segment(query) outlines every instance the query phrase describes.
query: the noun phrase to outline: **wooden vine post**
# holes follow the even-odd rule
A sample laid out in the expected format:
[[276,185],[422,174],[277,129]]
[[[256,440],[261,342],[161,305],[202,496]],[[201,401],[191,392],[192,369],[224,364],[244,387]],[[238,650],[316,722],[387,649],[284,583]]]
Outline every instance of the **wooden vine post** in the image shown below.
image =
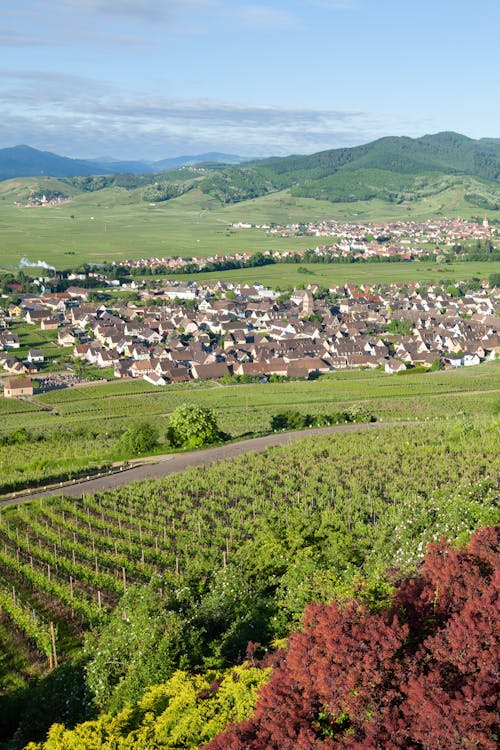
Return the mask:
[[53,621],[50,621],[50,631],[52,646],[52,654],[50,658],[49,662],[51,662],[51,668],[58,668],[58,659],[56,646],[55,631],[54,625]]

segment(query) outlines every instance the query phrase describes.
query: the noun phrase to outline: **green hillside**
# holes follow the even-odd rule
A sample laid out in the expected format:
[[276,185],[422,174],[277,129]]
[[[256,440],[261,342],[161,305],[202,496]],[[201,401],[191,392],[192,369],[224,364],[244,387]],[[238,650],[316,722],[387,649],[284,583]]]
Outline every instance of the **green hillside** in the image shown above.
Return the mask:
[[278,174],[317,179],[342,169],[354,169],[367,168],[384,169],[403,174],[414,174],[426,171],[438,171],[463,174],[471,174],[498,181],[500,173],[500,149],[497,143],[474,140],[453,132],[444,132],[414,139],[406,137],[385,137],[368,144],[352,148],[335,149],[317,153],[309,156],[296,156],[263,160],[255,163],[260,167],[265,167]]
[[476,141],[455,133],[441,133],[420,138],[394,137],[383,138],[366,145],[348,149],[337,149],[306,156],[289,157],[258,162],[254,165],[270,178],[274,174],[277,187],[291,187],[293,195],[324,199],[336,202],[381,198],[390,202],[399,202],[403,200],[417,200],[427,194],[437,194],[457,183],[452,177],[460,175],[473,177],[477,187],[467,191],[470,203],[491,210],[498,210],[500,194],[500,149],[497,143]]
[[[500,144],[488,141],[476,141],[451,132],[418,138],[384,138],[364,146],[326,151],[308,156],[296,156],[262,160],[236,167],[211,163],[154,174],[83,175],[56,179],[44,176],[0,181],[0,266],[14,268],[22,257],[45,260],[59,268],[86,262],[169,255],[195,256],[237,252],[308,248],[311,238],[271,236],[259,229],[241,230],[229,226],[234,222],[287,224],[325,219],[349,221],[420,220],[459,216],[465,218],[487,214],[492,222],[500,222]],[[26,207],[32,194],[49,197],[61,196],[70,200],[53,206]]]
[[260,160],[243,166],[227,168],[214,174],[212,170],[199,182],[198,187],[204,192],[215,197],[222,203],[235,203],[289,188],[293,195],[340,202],[378,198],[391,202],[406,200],[417,200],[424,195],[440,193],[454,184],[458,175],[473,178],[474,187],[467,191],[470,204],[496,211],[500,204],[500,148],[498,144],[473,140],[455,133],[441,133],[417,139],[402,137],[387,137],[363,146],[325,151],[308,156],[296,156]]
[[[0,183],[0,268],[14,269],[23,256],[33,261],[44,260],[59,269],[78,266],[82,263],[157,256],[207,256],[217,253],[226,254],[241,251],[253,252],[271,250],[305,249],[316,244],[314,238],[303,236],[282,237],[278,234],[269,235],[262,229],[238,229],[229,225],[234,222],[249,222],[255,224],[283,224],[329,219],[344,221],[421,220],[459,216],[464,218],[484,215],[485,211],[464,199],[470,188],[464,183],[471,178],[458,178],[446,190],[412,200],[390,202],[380,197],[364,200],[336,202],[292,195],[289,189],[238,203],[222,204],[215,198],[194,189],[177,198],[161,202],[144,202],[140,189],[107,188],[98,192],[74,194],[70,201],[49,207],[25,208],[13,205],[29,192],[26,186],[37,187],[31,178]],[[56,189],[64,189],[63,181],[44,178],[39,187],[41,193],[52,185]],[[500,221],[500,211],[487,210],[490,221]]]

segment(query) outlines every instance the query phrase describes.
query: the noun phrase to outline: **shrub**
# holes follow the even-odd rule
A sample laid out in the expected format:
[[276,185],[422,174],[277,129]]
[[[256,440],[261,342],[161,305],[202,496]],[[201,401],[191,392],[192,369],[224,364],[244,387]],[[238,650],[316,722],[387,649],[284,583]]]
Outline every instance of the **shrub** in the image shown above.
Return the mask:
[[330,750],[334,748],[416,748],[460,750],[475,747],[492,750],[498,746],[498,669],[499,635],[497,627],[498,551],[500,527],[477,531],[466,550],[454,550],[442,542],[431,547],[417,576],[403,580],[394,593],[391,606],[376,613],[360,602],[312,604],[306,609],[303,628],[289,638],[289,646],[260,695],[253,717],[219,735],[205,750]]
[[292,410],[278,413],[271,418],[271,428],[274,430],[288,429],[293,430],[303,429],[313,423],[313,418],[309,415],[305,415],[298,411]]
[[174,411],[170,418],[167,433],[167,438],[170,444],[175,447],[180,447],[197,448],[214,443],[221,439],[223,436],[218,426],[216,416],[212,410],[195,405],[183,404]]
[[157,428],[147,421],[141,421],[133,424],[124,432],[120,440],[120,447],[129,454],[134,455],[142,454],[157,447],[159,435]]

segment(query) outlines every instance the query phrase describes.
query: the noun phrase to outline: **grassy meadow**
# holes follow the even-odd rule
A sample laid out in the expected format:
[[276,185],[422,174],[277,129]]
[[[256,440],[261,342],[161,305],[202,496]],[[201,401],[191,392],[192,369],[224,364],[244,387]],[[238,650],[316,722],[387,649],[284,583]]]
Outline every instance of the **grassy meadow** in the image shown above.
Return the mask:
[[500,272],[500,262],[458,262],[446,264],[437,264],[424,261],[417,261],[409,263],[397,263],[383,262],[377,263],[309,264],[305,263],[295,264],[282,263],[258,267],[232,270],[201,273],[196,275],[182,274],[175,277],[184,280],[222,280],[252,285],[256,282],[275,289],[290,289],[299,285],[316,284],[326,287],[348,283],[357,284],[386,284],[399,282],[420,281],[440,283],[444,279],[455,282],[474,278],[487,279],[491,274]]
[[[158,256],[206,256],[216,253],[226,254],[239,251],[255,252],[269,250],[303,249],[316,245],[315,238],[268,235],[261,229],[235,229],[229,226],[233,222],[247,222],[256,224],[305,222],[313,220],[332,219],[349,221],[418,220],[456,216],[469,217],[482,212],[464,201],[464,189],[454,187],[435,195],[398,204],[378,200],[338,203],[308,198],[293,197],[288,190],[234,204],[224,205],[214,198],[194,190],[180,197],[161,203],[148,203],[143,200],[141,189],[130,190],[114,187],[91,193],[76,194],[75,189],[58,180],[25,178],[0,182],[0,268],[15,269],[24,256],[33,261],[43,260],[59,269],[76,266],[84,262],[97,262]],[[73,196],[68,202],[53,206],[26,208],[14,205],[15,201],[25,202],[32,187],[42,192],[45,184],[46,189],[58,189]],[[491,211],[491,218],[500,217],[500,212]]]
[[[262,230],[238,230],[228,227],[232,221],[245,221],[246,215],[242,206],[237,213],[233,207],[227,214],[217,201],[196,191],[161,204],[150,204],[143,201],[136,191],[128,191],[118,188],[110,188],[94,193],[80,195],[72,201],[55,206],[26,208],[13,206],[9,195],[0,196],[0,266],[11,269],[17,266],[22,257],[28,257],[32,261],[43,260],[57,268],[72,267],[84,262],[96,262],[145,257],[210,255],[216,253],[307,248],[312,238],[284,238],[266,235]],[[309,211],[304,207],[303,216],[310,218]],[[323,215],[328,216],[326,204]],[[311,204],[316,201],[304,201]]]

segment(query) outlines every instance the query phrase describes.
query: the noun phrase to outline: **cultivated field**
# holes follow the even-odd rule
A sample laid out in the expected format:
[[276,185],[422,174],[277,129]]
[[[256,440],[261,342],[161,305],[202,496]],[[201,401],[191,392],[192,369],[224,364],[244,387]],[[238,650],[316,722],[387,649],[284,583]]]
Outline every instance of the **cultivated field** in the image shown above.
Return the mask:
[[[257,224],[302,222],[321,219],[336,219],[348,221],[365,221],[425,219],[453,216],[469,217],[481,212],[463,201],[463,191],[454,189],[417,201],[395,204],[374,200],[368,202],[340,203],[293,197],[286,190],[260,198],[226,206],[197,190],[163,203],[148,203],[142,200],[141,191],[109,188],[93,193],[75,195],[72,201],[50,207],[24,208],[14,206],[14,201],[25,200],[31,187],[38,188],[39,182],[26,178],[0,183],[0,267],[15,269],[23,256],[33,261],[43,260],[59,269],[76,266],[84,262],[100,262],[121,259],[160,256],[202,256],[240,251],[303,249],[316,245],[314,238],[269,236],[262,230],[239,230],[229,227],[229,223],[242,221]],[[59,181],[53,181],[55,189],[68,189]]]
[[[90,627],[143,616],[148,598],[167,609],[169,621],[182,625],[184,663],[199,664],[190,639],[196,632],[203,641],[204,655],[212,666],[220,666],[246,644],[249,634],[261,643],[286,635],[299,621],[305,604],[313,598],[322,601],[351,594],[365,580],[365,596],[382,599],[389,589],[383,578],[387,568],[410,571],[422,555],[425,543],[443,535],[463,541],[476,526],[495,522],[498,469],[497,427],[491,418],[391,427],[309,439],[285,448],[276,448],[155,482],[142,482],[115,492],[82,498],[35,501],[0,512],[0,604],[17,628],[16,643],[0,630],[0,641],[10,659],[1,665],[0,676],[5,685],[12,677],[12,664],[17,660],[20,685],[33,671],[33,652],[38,650],[38,671],[54,656],[49,622],[55,623],[56,656],[64,661]],[[141,689],[143,676],[135,680],[134,660],[150,653],[133,644],[129,657],[120,651],[116,633],[91,647],[87,677],[99,704],[118,707]],[[141,639],[166,619],[155,608],[136,634]],[[158,682],[173,667],[160,663],[152,680]],[[125,597],[114,616],[112,610],[133,583],[140,586]],[[118,683],[113,665],[126,658],[118,673],[124,677]]]
[[[499,362],[493,362],[452,372],[417,373],[395,376],[366,371],[336,372],[321,377],[316,381],[298,381],[246,385],[196,384],[176,385],[158,389],[144,381],[114,382],[104,385],[92,385],[49,392],[35,397],[32,402],[0,399],[1,426],[0,433],[4,438],[24,426],[30,436],[20,443],[0,445],[1,490],[5,491],[58,478],[60,474],[94,467],[105,463],[131,457],[124,454],[119,445],[120,436],[133,420],[139,418],[151,419],[165,436],[169,414],[182,403],[193,403],[215,410],[221,429],[237,438],[267,432],[273,415],[290,407],[309,414],[330,414],[348,409],[354,404],[361,404],[381,422],[403,419],[463,418],[490,417],[500,409]],[[169,449],[162,443],[157,451],[164,452]]]
[[176,279],[200,281],[218,279],[249,284],[260,283],[275,289],[290,289],[301,285],[316,284],[326,287],[348,283],[357,284],[384,284],[414,280],[439,283],[445,279],[455,282],[475,278],[488,279],[491,274],[500,272],[500,262],[458,262],[446,264],[438,264],[425,261],[416,261],[409,263],[394,263],[382,262],[378,263],[296,264],[282,263],[258,267],[233,270],[179,275]]

